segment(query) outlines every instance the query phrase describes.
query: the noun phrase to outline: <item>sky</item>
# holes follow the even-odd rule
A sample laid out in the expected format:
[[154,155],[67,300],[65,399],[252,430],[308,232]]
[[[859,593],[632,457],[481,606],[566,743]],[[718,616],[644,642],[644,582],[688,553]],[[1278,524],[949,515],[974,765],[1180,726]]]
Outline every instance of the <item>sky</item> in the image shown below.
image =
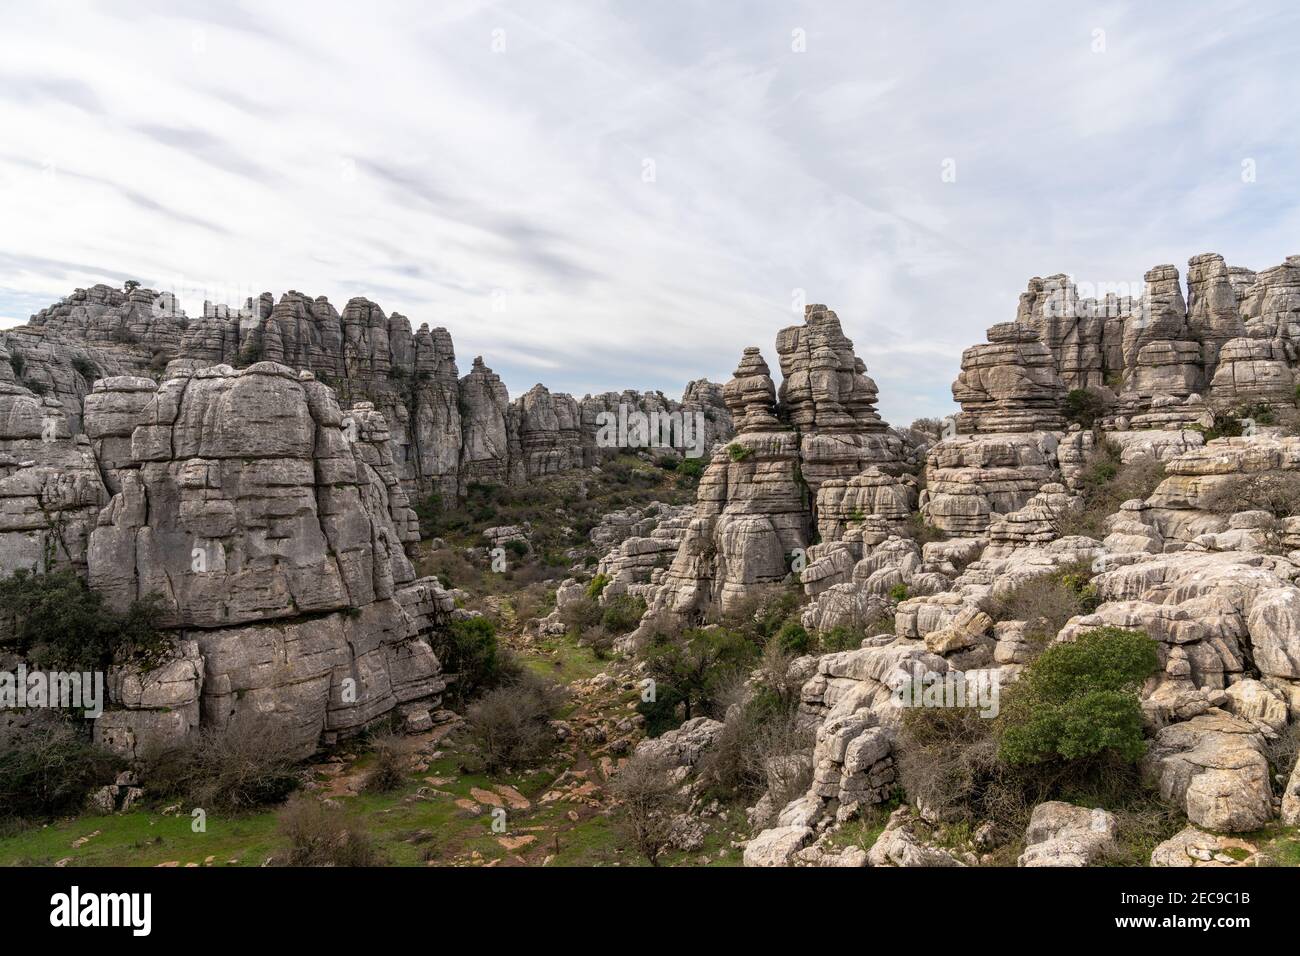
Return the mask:
[[176,294],[192,316],[206,299],[236,304],[265,290],[325,295],[339,308],[353,295],[452,333],[462,375],[480,354],[517,396],[539,381],[560,392],[658,388],[676,397],[691,378],[728,379],[745,345],[759,345],[776,375],[775,336],[814,301],[834,308],[880,389],[880,412],[894,424],[953,412],[950,389],[964,348],[983,341],[987,326],[1011,319],[1028,277],[1065,272],[1096,288],[1139,288],[1144,270],[1209,251],[1258,270],[1300,251],[1299,7],[1292,3],[1055,3],[500,2],[60,2],[0,5],[0,327],[15,324],[79,286],[130,279]]

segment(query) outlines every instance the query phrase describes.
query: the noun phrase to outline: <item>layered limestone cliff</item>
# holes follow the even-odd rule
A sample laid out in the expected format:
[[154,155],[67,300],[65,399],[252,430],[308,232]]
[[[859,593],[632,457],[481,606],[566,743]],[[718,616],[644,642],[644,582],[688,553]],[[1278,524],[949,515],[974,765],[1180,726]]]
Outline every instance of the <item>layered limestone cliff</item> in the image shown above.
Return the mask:
[[461,377],[449,331],[413,323],[365,298],[351,298],[340,313],[327,299],[289,291],[277,301],[267,292],[237,308],[206,303],[201,318],[184,315],[171,295],[137,287],[126,292],[100,285],[80,290],[32,317],[27,325],[0,334],[15,373],[27,388],[59,401],[72,432],[83,431],[84,404],[98,379],[133,377],[162,378],[220,364],[243,368],[264,360],[311,373],[334,389],[344,407],[364,400],[385,416],[391,438],[394,469],[410,495],[462,496],[472,480],[517,484],[595,464],[606,451],[598,440],[601,412],[699,414],[704,422],[702,442],[692,451],[707,451],[733,433],[719,386],[702,380],[689,383],[680,402],[656,392],[606,393],[579,399],[538,386],[512,401],[500,379],[480,359]]

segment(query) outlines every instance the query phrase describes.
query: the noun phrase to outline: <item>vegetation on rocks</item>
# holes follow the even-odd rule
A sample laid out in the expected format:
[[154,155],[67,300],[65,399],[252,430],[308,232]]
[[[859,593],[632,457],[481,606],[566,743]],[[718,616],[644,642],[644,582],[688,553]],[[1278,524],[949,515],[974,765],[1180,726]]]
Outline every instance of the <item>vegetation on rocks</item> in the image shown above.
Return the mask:
[[133,602],[124,614],[106,607],[102,595],[88,587],[80,576],[67,569],[37,575],[22,569],[0,581],[0,645],[25,657],[34,667],[65,670],[100,670],[114,663],[158,661],[172,643],[169,635],[157,626],[162,612],[160,595]]

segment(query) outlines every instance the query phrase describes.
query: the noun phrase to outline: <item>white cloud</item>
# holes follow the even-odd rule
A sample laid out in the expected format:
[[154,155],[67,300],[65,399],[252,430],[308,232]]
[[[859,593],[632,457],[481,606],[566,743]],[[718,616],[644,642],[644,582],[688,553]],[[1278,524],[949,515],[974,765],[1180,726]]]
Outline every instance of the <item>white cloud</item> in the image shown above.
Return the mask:
[[[1058,2],[1017,9],[958,4],[712,4],[704,7],[375,2],[369,5],[136,3],[5,7],[0,20],[0,315],[16,321],[77,285],[129,276],[179,291],[186,307],[292,288],[342,304],[353,294],[452,332],[463,371],[481,353],[517,395],[538,379],[572,392],[652,386],[674,394],[692,377],[726,378],[745,345],[760,345],[775,368],[774,334],[790,321],[793,288],[836,309],[881,389],[881,410],[892,422],[948,412],[961,349],[982,340],[986,326],[1010,318],[1027,277],[1067,271],[1095,283],[1135,280],[1150,266],[1213,249],[1246,266],[1280,262],[1298,226],[1291,43],[1298,16],[1288,4],[1117,4],[1089,10]],[[1242,158],[1257,159],[1258,182],[1240,182]],[[805,30],[807,52],[790,49],[793,29]],[[943,160],[955,161],[956,183],[940,180]],[[1105,52],[1093,52],[1094,29],[1106,30]]]

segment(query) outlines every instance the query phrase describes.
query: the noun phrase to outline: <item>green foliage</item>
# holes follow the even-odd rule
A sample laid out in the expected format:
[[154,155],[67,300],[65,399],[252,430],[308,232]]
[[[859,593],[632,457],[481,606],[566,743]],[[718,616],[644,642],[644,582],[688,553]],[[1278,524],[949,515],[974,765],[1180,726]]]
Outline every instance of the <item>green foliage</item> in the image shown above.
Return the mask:
[[11,577],[0,581],[0,614],[8,618],[7,646],[38,668],[62,670],[101,670],[113,663],[136,662],[146,664],[156,663],[170,646],[170,637],[156,626],[162,612],[162,598],[157,594],[132,603],[124,614],[105,607],[102,595],[89,589],[78,575],[68,569],[38,575],[21,568]]
[[753,450],[746,446],[736,443],[732,443],[725,448],[731,460],[735,462],[740,462],[746,460],[753,454]]
[[441,520],[443,513],[443,503],[440,493],[433,492],[415,501],[412,506],[418,519],[420,535],[425,539],[437,536],[441,529]]
[[1090,389],[1081,388],[1071,390],[1066,397],[1064,410],[1066,419],[1087,429],[1093,428],[1097,421],[1106,414],[1107,404],[1102,395]]
[[757,647],[738,632],[719,627],[688,630],[677,636],[656,635],[645,652],[646,673],[655,681],[658,706],[641,709],[649,722],[651,714],[663,721],[663,702],[671,700],[674,712],[678,702],[683,706],[683,720],[688,720],[711,705],[727,680],[757,658]]
[[613,634],[625,634],[635,629],[646,609],[646,602],[642,598],[621,594],[610,600],[606,606],[600,620],[601,626]]
[[699,458],[683,457],[676,465],[676,469],[679,475],[688,480],[698,480],[703,473],[705,468],[705,463],[703,458]]
[[1126,500],[1150,497],[1165,475],[1163,463],[1153,458],[1139,458],[1127,464],[1123,463],[1121,449],[1113,441],[1103,439],[1087,457],[1080,477],[1085,506],[1081,512],[1065,512],[1055,519],[1056,530],[1062,535],[1083,535],[1100,539],[1108,533],[1104,522]]
[[90,722],[71,722],[46,715],[27,726],[17,726],[0,736],[0,818],[46,819],[78,810],[92,788],[112,783],[122,763],[118,758],[92,745],[86,732]]
[[586,596],[594,600],[598,599],[603,591],[610,581],[609,577],[602,573],[597,573],[588,584],[586,591]]
[[909,595],[909,590],[906,584],[900,583],[892,587],[889,592],[890,599],[896,602],[900,602],[908,599]]
[[919,511],[911,514],[903,531],[920,545],[949,539],[947,533],[931,525]]
[[10,365],[15,377],[21,380],[25,373],[26,368],[24,356],[17,352],[12,352],[9,357]]
[[1245,420],[1249,419],[1256,425],[1270,426],[1276,423],[1276,416],[1272,407],[1262,403],[1238,406],[1231,411],[1214,411],[1213,416],[1213,424],[1209,428],[1199,425],[1189,426],[1195,430],[1200,431],[1208,441],[1223,437],[1240,437],[1245,432]]
[[529,553],[529,547],[527,542],[517,538],[507,540],[504,547],[509,552],[517,559],[522,558]]
[[502,662],[497,640],[495,626],[490,619],[480,616],[453,621],[434,641],[434,651],[442,665],[445,674],[455,675],[450,690],[457,703],[463,705],[500,681],[502,673]]
[[863,639],[867,636],[863,631],[841,625],[826,631],[819,632],[817,636],[817,645],[819,650],[824,653],[828,653],[859,648]]
[[811,640],[806,630],[799,622],[791,620],[786,622],[776,634],[774,638],[782,650],[788,654],[799,655],[807,653],[811,646]]
[[88,382],[95,380],[99,375],[98,367],[94,363],[84,356],[77,356],[72,361],[72,366],[77,373]]
[[1034,764],[1055,759],[1074,760],[1100,756],[1108,752],[1127,762],[1136,762],[1145,751],[1138,694],[1143,681],[1155,671],[1158,665],[1155,642],[1143,633],[1105,626],[1080,635],[1074,642],[1052,645],[1027,667],[1019,682],[1004,695],[999,724],[999,757],[1011,765]]

